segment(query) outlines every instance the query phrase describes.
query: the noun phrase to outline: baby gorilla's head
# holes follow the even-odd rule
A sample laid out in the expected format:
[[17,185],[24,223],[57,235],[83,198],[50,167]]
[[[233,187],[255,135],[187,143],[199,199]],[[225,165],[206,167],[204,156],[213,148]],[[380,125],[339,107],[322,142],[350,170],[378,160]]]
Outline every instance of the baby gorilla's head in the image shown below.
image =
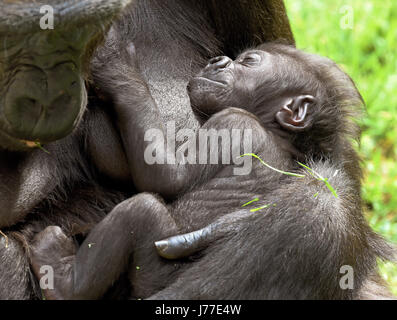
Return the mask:
[[299,135],[299,144],[303,140],[310,139],[312,143],[321,143],[325,148],[337,138],[339,133],[348,133],[357,139],[357,127],[349,121],[352,111],[359,111],[362,104],[362,99],[351,79],[331,60],[315,55],[306,53],[293,47],[280,44],[269,43],[252,50],[245,51],[234,61],[227,57],[218,57],[210,60],[208,65],[195,77],[190,81],[188,89],[193,109],[201,115],[210,115],[229,107],[242,108],[255,114],[266,128],[281,130],[291,133],[291,138],[295,139]]

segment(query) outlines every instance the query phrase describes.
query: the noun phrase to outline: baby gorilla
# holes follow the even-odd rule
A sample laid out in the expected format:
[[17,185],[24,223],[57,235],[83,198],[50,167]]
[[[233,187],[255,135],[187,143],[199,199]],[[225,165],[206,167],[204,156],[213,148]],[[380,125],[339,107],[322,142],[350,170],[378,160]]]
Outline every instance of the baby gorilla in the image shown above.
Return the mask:
[[[161,294],[152,296],[176,281],[181,273],[189,269],[189,260],[174,262],[165,259],[185,257],[205,249],[220,222],[230,221],[230,230],[222,229],[223,241],[233,243],[239,221],[250,216],[251,225],[263,229],[263,239],[246,239],[257,252],[244,252],[245,259],[255,259],[277,247],[281,258],[289,256],[291,265],[300,263],[300,255],[310,257],[315,252],[317,261],[330,257],[328,249],[312,251],[313,242],[304,239],[291,228],[276,228],[278,221],[300,221],[310,229],[312,222],[325,216],[321,210],[341,210],[339,201],[324,184],[308,174],[303,178],[283,174],[254,160],[252,170],[248,175],[233,175],[236,164],[161,164],[147,164],[143,156],[149,144],[144,138],[146,130],[156,128],[167,134],[157,107],[134,61],[134,49],[130,46],[123,69],[115,65],[113,73],[107,74],[108,92],[113,97],[121,134],[134,182],[139,191],[156,193],[171,200],[169,205],[153,194],[141,193],[117,206],[105,219],[94,228],[79,248],[57,227],[50,227],[37,235],[32,251],[32,266],[36,275],[41,278],[40,268],[44,265],[53,266],[55,279],[54,289],[43,289],[46,299],[94,299],[102,297],[106,291],[123,273],[128,272],[133,289],[132,298],[161,298]],[[288,172],[305,173],[296,160],[306,163],[329,179],[330,183],[340,192],[340,197],[357,187],[353,168],[341,161],[350,149],[349,137],[356,138],[355,125],[349,119],[352,110],[361,106],[361,98],[350,78],[328,59],[302,52],[292,47],[279,44],[265,44],[255,49],[244,52],[234,61],[226,57],[215,58],[187,85],[192,107],[202,121],[202,128],[220,130],[252,130],[252,151],[272,167]],[[307,251],[290,255],[291,243],[275,243],[271,232],[289,237],[307,247]],[[353,266],[364,264],[359,255],[351,259],[351,251],[345,251],[341,247],[340,254],[331,261],[336,264],[347,261]],[[238,265],[231,263],[229,282],[233,282],[233,271],[254,274],[256,270],[240,270]],[[236,154],[244,148],[242,143],[230,147],[230,154]],[[330,237],[322,239],[325,248],[331,248],[334,240]],[[159,150],[167,156],[171,151],[161,147],[165,141],[159,141]],[[258,280],[267,273],[263,270],[258,272]],[[257,198],[257,202],[244,206],[249,201]],[[283,268],[287,263],[280,260],[279,267]],[[233,257],[225,256],[224,265]],[[186,235],[169,238],[173,235],[182,233]],[[212,245],[211,251],[222,247]],[[303,187],[296,191],[297,182]],[[318,268],[318,277],[324,268]],[[334,268],[337,273],[341,265]],[[315,212],[319,216],[308,215]]]

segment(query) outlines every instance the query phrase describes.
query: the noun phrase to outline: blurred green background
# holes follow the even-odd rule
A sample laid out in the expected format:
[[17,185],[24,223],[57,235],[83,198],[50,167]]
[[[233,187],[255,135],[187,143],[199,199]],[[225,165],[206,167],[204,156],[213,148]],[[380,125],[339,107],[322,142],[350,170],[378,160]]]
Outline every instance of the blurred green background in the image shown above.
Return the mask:
[[[356,83],[367,105],[367,115],[362,124],[363,132],[360,149],[364,162],[365,178],[363,188],[363,195],[366,205],[366,216],[372,227],[389,240],[397,244],[397,83],[397,0],[372,0],[368,1],[358,0],[285,0],[298,48],[329,57],[334,60],[346,70]],[[380,263],[382,276],[387,280],[393,292],[397,295],[397,267],[390,263]]]

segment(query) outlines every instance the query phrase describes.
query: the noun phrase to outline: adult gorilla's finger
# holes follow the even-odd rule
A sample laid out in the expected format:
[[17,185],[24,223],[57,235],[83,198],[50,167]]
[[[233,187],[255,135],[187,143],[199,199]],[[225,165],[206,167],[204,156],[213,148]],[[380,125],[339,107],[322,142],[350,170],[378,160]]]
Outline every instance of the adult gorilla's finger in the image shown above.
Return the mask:
[[174,236],[167,239],[156,242],[155,241],[155,245],[159,255],[167,259],[178,259],[186,257],[191,255],[201,250],[207,246],[211,241],[214,237],[214,225],[210,225],[202,229],[189,233],[181,235]]

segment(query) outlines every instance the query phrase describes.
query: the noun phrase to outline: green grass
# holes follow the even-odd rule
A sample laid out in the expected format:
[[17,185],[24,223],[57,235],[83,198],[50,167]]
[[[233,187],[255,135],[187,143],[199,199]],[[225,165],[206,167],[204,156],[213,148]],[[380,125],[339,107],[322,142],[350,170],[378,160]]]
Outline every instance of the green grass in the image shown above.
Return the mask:
[[[297,162],[300,166],[306,169],[307,173],[317,180],[323,182],[335,197],[335,198],[339,198],[335,190],[330,184],[327,178],[322,177],[321,175],[317,173],[312,169],[304,164],[300,162]],[[303,178],[307,175],[282,171],[271,166],[262,160],[258,155],[251,153],[247,154],[244,154],[240,156],[242,157],[251,156],[258,160],[266,167],[281,174],[282,174],[299,178]]]
[[[367,206],[366,216],[371,226],[390,241],[397,242],[397,83],[397,1],[391,0],[378,1],[348,0],[285,0],[298,48],[330,57],[343,67],[353,78],[362,94],[367,105],[367,115],[363,122],[363,134],[360,148],[360,152],[364,160],[363,166],[365,173],[365,178],[363,188],[363,196]],[[381,264],[380,268],[382,275],[388,282],[393,292],[397,295],[397,266],[390,264]],[[340,13],[345,5],[352,9],[353,15],[352,28],[342,28],[341,23],[346,26],[346,11]]]

